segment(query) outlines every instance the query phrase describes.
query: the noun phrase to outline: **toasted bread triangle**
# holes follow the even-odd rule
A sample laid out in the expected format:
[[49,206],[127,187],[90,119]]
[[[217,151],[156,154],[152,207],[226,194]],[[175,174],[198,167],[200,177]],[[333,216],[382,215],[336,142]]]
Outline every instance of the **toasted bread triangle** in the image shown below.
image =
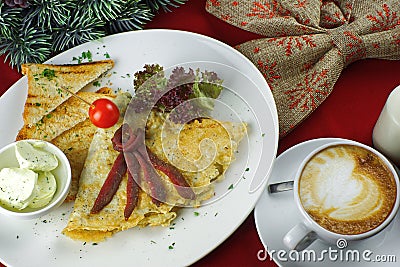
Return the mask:
[[92,139],[97,129],[97,127],[93,125],[89,119],[86,119],[73,127],[65,131],[50,142],[55,145],[61,149],[65,154],[69,161],[71,166],[71,174],[72,178],[69,192],[65,201],[68,202],[75,200],[75,197],[78,191],[79,185],[79,178],[85,162]]
[[23,116],[24,124],[30,127],[41,120],[44,116],[52,111],[72,96],[62,88],[66,88],[75,93],[76,93],[88,84],[92,82],[114,66],[113,60],[103,60],[73,65],[63,65],[41,64],[28,63],[22,65],[22,73],[28,77],[28,95],[25,103]]
[[[88,118],[88,104],[74,97],[71,97],[45,116],[33,126],[29,127],[26,123],[20,130],[17,135],[16,140],[31,139],[37,139],[49,141],[55,138],[63,132],[71,128]],[[76,95],[90,103],[100,98],[111,98],[115,97],[110,88],[103,87],[98,92],[78,92]]]

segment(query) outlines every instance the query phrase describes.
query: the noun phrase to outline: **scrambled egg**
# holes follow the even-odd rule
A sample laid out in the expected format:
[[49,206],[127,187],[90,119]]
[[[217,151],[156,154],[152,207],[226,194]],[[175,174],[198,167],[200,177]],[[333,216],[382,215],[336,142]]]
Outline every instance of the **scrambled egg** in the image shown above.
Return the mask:
[[213,181],[221,179],[232,161],[239,142],[244,136],[246,132],[246,125],[241,123],[221,122],[210,119],[197,120],[185,125],[165,124],[165,114],[152,112],[148,119],[146,133],[146,146],[161,159],[172,164],[179,169],[195,192],[197,199],[190,201],[183,198],[177,193],[173,185],[165,174],[158,172],[163,179],[168,194],[167,201],[158,206],[153,203],[150,196],[142,190],[140,191],[139,202],[129,219],[125,220],[123,213],[126,201],[126,187],[127,177],[124,177],[117,192],[110,203],[97,214],[90,214],[90,210],[105,180],[118,153],[112,147],[111,139],[115,132],[120,126],[122,121],[108,129],[98,129],[92,141],[80,180],[79,189],[73,210],[70,216],[68,224],[63,233],[73,239],[96,242],[101,241],[117,232],[136,226],[168,226],[176,217],[177,207],[184,205],[198,206],[203,201],[214,196]]

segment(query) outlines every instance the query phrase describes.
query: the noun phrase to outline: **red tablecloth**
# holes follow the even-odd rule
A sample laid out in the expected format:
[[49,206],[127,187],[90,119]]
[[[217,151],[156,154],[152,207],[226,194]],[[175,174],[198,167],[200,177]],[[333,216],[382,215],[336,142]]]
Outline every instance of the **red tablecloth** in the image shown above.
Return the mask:
[[[296,144],[309,139],[324,137],[338,137],[352,139],[370,145],[372,130],[381,110],[390,91],[400,84],[400,61],[389,61],[368,59],[359,61],[352,64],[345,69],[336,84],[333,92],[323,104],[303,123],[280,141],[278,154]],[[190,0],[187,4],[177,9],[173,9],[172,13],[161,13],[145,28],[159,28],[185,30],[207,35],[233,46],[260,36],[233,27],[209,14],[204,10],[205,0]],[[193,266],[277,266],[269,260],[261,261],[257,259],[257,252],[263,248],[257,234],[252,213],[233,235],[216,249]],[[1,63],[5,60],[3,55],[0,59],[0,95],[4,93],[21,75],[9,67],[7,63]],[[279,214],[271,215],[271,219],[277,219]]]

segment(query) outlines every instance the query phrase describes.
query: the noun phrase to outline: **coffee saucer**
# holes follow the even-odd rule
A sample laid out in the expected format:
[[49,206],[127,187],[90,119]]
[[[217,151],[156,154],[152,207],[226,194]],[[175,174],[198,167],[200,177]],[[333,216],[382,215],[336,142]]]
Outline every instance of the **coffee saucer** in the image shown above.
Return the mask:
[[[265,251],[259,251],[257,255],[260,261],[271,260],[266,258],[266,250],[278,266],[337,266],[341,265],[352,266],[393,266],[398,266],[398,261],[400,261],[400,217],[398,213],[387,227],[377,235],[368,239],[351,243],[346,240],[338,240],[337,244],[328,244],[320,240],[316,241],[303,252],[291,251],[283,245],[283,237],[291,228],[301,221],[301,218],[295,204],[292,191],[281,192],[272,194],[265,190],[255,207],[254,213],[256,226],[259,237],[264,246]],[[269,179],[269,183],[277,183],[292,180],[295,174],[297,168],[306,155],[321,145],[343,140],[338,138],[321,138],[307,141],[294,146],[290,148],[277,157]]]

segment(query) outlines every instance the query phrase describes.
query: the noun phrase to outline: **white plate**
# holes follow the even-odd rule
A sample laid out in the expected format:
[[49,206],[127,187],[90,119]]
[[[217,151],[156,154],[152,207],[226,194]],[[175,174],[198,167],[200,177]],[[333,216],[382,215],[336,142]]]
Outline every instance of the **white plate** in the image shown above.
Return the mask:
[[[158,63],[167,68],[184,63],[196,61],[211,62],[213,66],[226,66],[220,70],[215,70],[224,80],[227,88],[225,96],[228,100],[234,96],[234,103],[240,95],[243,99],[246,107],[237,111],[240,117],[246,120],[250,128],[248,141],[241,145],[237,159],[227,175],[223,190],[228,193],[223,198],[195,210],[187,208],[180,210],[172,228],[157,227],[138,229],[132,229],[118,233],[104,242],[95,244],[74,241],[64,236],[61,232],[66,225],[73,205],[64,205],[49,215],[33,221],[13,221],[7,218],[0,217],[0,260],[8,266],[71,266],[75,264],[83,266],[180,266],[192,264],[211,251],[232,234],[250,213],[262,192],[263,185],[271,170],[276,154],[278,139],[278,126],[277,113],[272,95],[264,78],[252,63],[233,48],[211,38],[187,32],[168,30],[146,30],[115,35],[76,47],[61,54],[48,62],[55,63],[71,63],[73,57],[79,56],[86,51],[91,51],[94,60],[104,59],[107,52],[116,63],[111,76],[102,79],[100,84],[132,91],[132,74],[143,67],[147,63]],[[22,113],[27,90],[27,80],[23,77],[0,98],[0,126],[0,147],[13,141],[22,124]],[[248,171],[235,170],[235,166],[248,166]],[[253,185],[253,193],[248,192],[254,176],[255,178]],[[228,190],[229,183],[235,184],[234,189]],[[95,90],[95,86],[89,86],[86,90]],[[232,76],[232,72],[241,74]]]
[[[342,247],[344,243],[337,245],[329,245],[319,240],[315,241],[307,250],[304,254],[294,252],[287,249],[283,243],[283,236],[294,226],[300,222],[301,218],[295,206],[292,191],[270,194],[265,189],[255,208],[254,216],[258,234],[265,248],[271,255],[274,261],[280,266],[355,266],[398,266],[395,260],[399,261],[400,257],[400,218],[398,214],[387,228],[377,235],[364,241],[361,241]],[[277,158],[269,178],[268,183],[273,183],[286,181],[295,175],[296,169],[307,154],[319,146],[325,144],[343,139],[333,138],[322,138],[308,141],[299,144],[287,150]],[[265,260],[265,251],[261,251],[258,255],[261,260]],[[378,262],[379,259],[385,260],[387,262]]]

